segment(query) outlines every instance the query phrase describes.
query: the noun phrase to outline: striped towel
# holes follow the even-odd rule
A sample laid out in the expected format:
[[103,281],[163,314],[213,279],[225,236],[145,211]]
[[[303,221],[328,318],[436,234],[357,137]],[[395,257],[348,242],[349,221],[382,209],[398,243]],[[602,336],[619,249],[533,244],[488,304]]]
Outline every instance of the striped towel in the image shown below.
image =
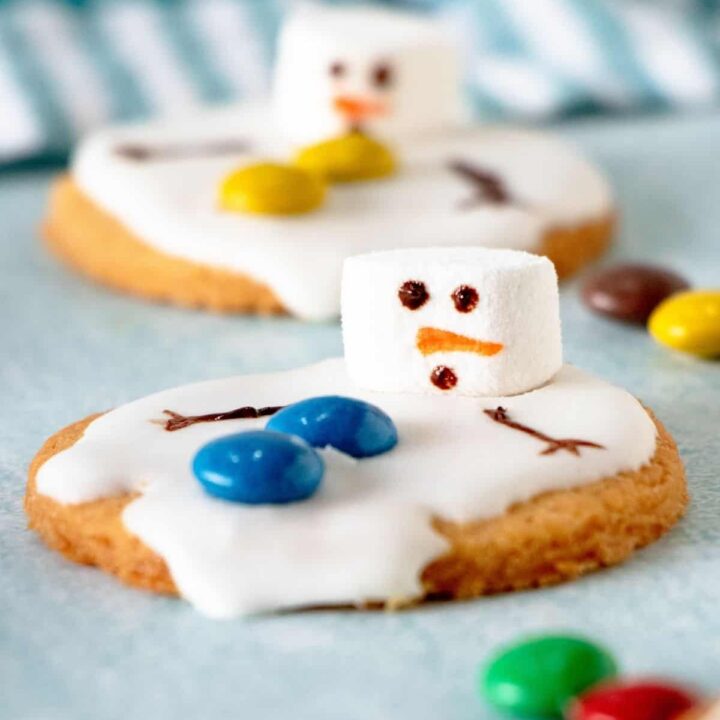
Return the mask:
[[[105,122],[181,112],[204,104],[256,97],[268,91],[275,39],[283,15],[297,0],[0,0],[0,163],[63,156],[79,135]],[[707,105],[720,97],[720,0],[397,0],[386,4],[411,6],[437,15],[455,31],[464,53],[469,91],[480,116],[545,118],[578,112]]]
[[519,115],[540,118],[588,112],[704,106],[720,99],[720,2],[662,2],[658,0],[480,0],[456,5],[453,14],[463,37],[470,85],[479,112],[502,117]]

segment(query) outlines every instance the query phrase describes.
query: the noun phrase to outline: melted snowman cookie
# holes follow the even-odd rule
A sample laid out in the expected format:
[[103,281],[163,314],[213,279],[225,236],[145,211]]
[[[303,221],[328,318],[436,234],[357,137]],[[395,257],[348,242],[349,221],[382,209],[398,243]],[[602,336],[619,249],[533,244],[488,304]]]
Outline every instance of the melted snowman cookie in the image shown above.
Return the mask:
[[[57,182],[44,230],[51,247],[65,260],[106,284],[152,298],[227,311],[289,312],[307,320],[338,316],[341,264],[349,256],[366,251],[445,244],[514,248],[549,255],[564,277],[604,251],[612,233],[614,210],[609,186],[599,172],[569,145],[541,132],[491,127],[472,129],[462,123],[459,98],[460,79],[451,45],[432,22],[377,9],[325,8],[291,17],[280,44],[275,103],[209,112],[191,118],[102,131],[84,141],[75,155],[70,176]],[[227,197],[228,179],[271,164],[277,197],[267,197],[268,185],[254,173],[254,185],[241,184],[239,197]],[[325,191],[315,185],[320,175],[328,185]],[[303,184],[300,169],[309,173]]]
[[[142,399],[60,431],[39,453],[31,469],[26,506],[32,525],[50,545],[72,558],[102,567],[134,585],[182,595],[204,613],[220,618],[261,610],[328,605],[394,604],[434,597],[460,598],[554,583],[620,561],[667,530],[680,518],[687,502],[683,470],[674,443],[659,423],[626,391],[562,363],[556,281],[548,260],[512,251],[437,248],[362,256],[347,262],[343,287],[343,316],[346,356],[289,372],[231,378],[173,389]],[[491,355],[477,352],[470,343],[441,347],[437,355],[459,378],[451,387],[437,387],[427,372],[435,364],[417,343],[426,325],[476,341],[490,338],[501,347]]]

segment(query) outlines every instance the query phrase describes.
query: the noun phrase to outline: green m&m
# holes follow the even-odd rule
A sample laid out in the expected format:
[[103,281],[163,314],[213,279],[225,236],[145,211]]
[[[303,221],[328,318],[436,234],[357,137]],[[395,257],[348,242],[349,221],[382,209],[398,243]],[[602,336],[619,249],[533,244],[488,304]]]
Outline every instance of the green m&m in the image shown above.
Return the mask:
[[482,694],[490,704],[501,710],[519,717],[533,718],[560,718],[571,699],[601,681],[616,676],[617,668],[612,656],[596,645],[579,637],[546,635],[532,638],[506,648],[496,655],[482,671],[480,681]]

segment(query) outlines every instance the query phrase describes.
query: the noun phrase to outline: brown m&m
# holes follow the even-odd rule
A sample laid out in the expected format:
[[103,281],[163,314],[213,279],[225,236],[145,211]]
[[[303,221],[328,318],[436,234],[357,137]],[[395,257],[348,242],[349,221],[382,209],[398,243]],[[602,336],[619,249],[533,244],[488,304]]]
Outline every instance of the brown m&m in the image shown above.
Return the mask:
[[594,311],[618,320],[640,324],[644,324],[657,305],[671,295],[690,286],[682,277],[671,271],[651,265],[629,263],[616,265],[597,271],[585,283],[582,289],[582,296],[586,305]]

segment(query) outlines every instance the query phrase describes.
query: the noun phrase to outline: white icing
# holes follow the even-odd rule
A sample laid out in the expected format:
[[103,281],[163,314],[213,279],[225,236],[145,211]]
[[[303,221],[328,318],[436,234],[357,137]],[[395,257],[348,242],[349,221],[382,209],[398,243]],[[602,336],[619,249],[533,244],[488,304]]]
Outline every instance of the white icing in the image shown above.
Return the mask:
[[[381,394],[358,390],[348,379],[341,358],[289,372],[229,378],[167,390],[118,408],[93,421],[77,444],[51,458],[38,470],[37,490],[63,503],[80,503],[127,492],[141,493],[125,509],[123,519],[128,528],[165,559],[181,594],[205,614],[220,618],[267,609],[412,596],[420,592],[418,575],[427,563],[444,551],[444,543],[429,526],[434,514],[459,521],[496,516],[513,504],[548,490],[578,486],[624,470],[636,470],[650,459],[655,449],[655,426],[638,402],[625,391],[567,365],[547,386],[518,397],[481,399],[457,396]],[[332,392],[362,398],[382,407],[397,423],[399,446],[384,455],[357,461],[326,451],[327,471],[319,493],[309,500],[287,506],[242,506],[206,496],[190,471],[191,460],[199,448],[213,438],[264,425],[265,420],[241,420],[199,424],[172,433],[153,423],[166,408],[186,414],[217,412],[248,404],[258,406],[283,404]],[[512,418],[557,438],[578,438],[602,444],[606,449],[582,448],[579,457],[565,452],[542,456],[543,442],[492,421],[481,411],[499,405],[506,407]]]
[[[150,246],[166,254],[244,274],[268,285],[290,312],[307,319],[334,318],[339,312],[341,266],[345,258],[361,252],[401,247],[478,245],[535,250],[547,229],[556,226],[572,226],[603,217],[612,209],[608,184],[594,168],[566,144],[543,133],[501,128],[460,129],[396,146],[402,165],[397,175],[387,179],[332,187],[326,204],[314,213],[292,217],[262,217],[219,211],[216,192],[223,177],[238,166],[262,158],[288,159],[292,152],[273,125],[273,115],[265,105],[201,113],[198,117],[101,131],[81,144],[72,169],[77,184],[92,200]],[[222,139],[230,137],[248,139],[251,152],[137,163],[117,155],[114,148],[128,142],[160,146]],[[484,205],[462,210],[461,203],[474,195],[474,188],[448,169],[448,161],[457,158],[470,161],[498,174],[517,201],[516,205]]]
[[[345,355],[349,376],[357,385],[374,390],[398,392],[441,392],[480,396],[508,396],[531,390],[549,381],[562,366],[562,353],[557,276],[553,264],[546,258],[519,251],[466,247],[392,250],[355,256],[345,261],[342,285],[342,320]],[[423,354],[417,340],[419,332],[451,332],[464,338],[500,345],[500,350],[491,356],[455,349]],[[422,282],[429,296],[423,305],[413,310],[402,305],[397,292],[405,281]],[[469,312],[458,312],[451,296],[460,286],[472,287],[478,294],[477,306]],[[452,368],[458,382],[452,389],[438,390],[430,380],[431,372],[440,365]]]

